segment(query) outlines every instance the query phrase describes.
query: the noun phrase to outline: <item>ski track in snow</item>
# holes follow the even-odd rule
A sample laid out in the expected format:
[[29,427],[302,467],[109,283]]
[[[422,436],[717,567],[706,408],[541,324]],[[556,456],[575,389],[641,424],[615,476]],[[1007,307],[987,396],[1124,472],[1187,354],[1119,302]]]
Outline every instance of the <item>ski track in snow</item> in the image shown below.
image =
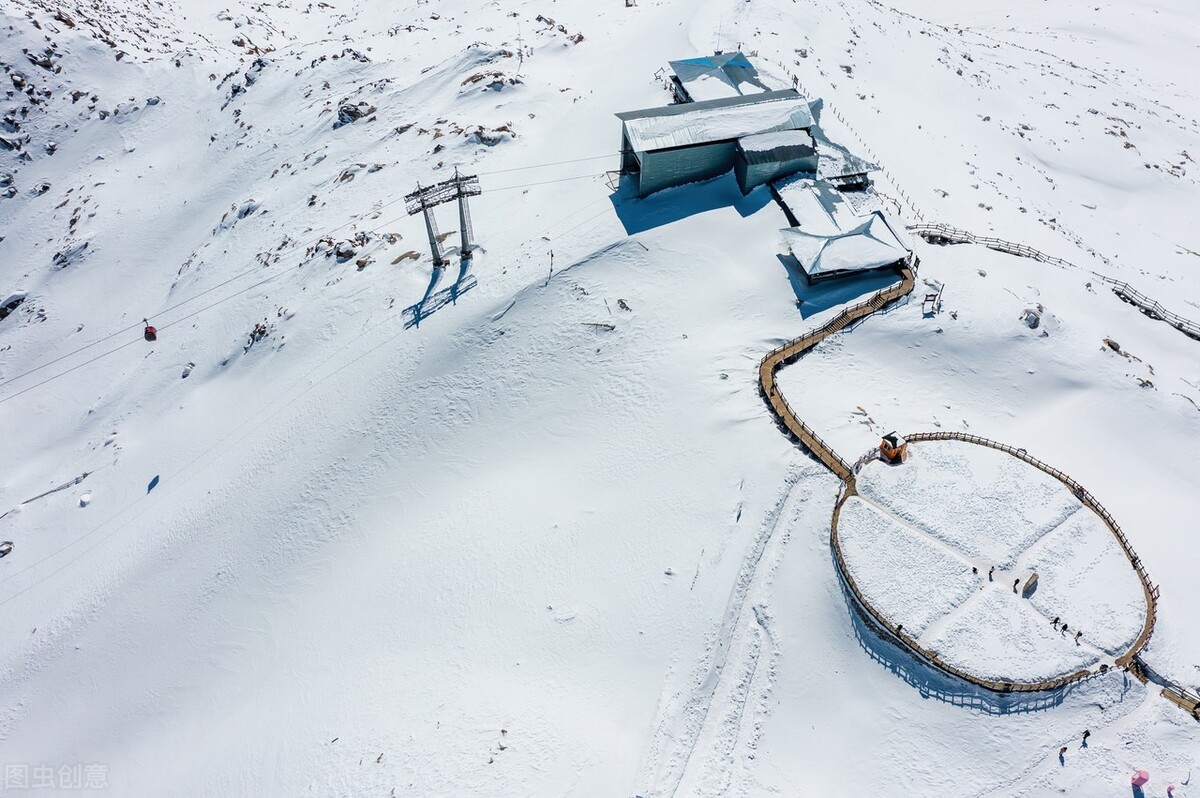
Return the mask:
[[[727,795],[740,748],[752,744],[758,729],[754,711],[747,718],[747,707],[756,699],[764,703],[774,676],[775,643],[771,635],[767,605],[772,575],[790,534],[787,528],[799,507],[812,498],[813,488],[800,482],[813,471],[806,463],[794,467],[785,479],[785,489],[775,509],[767,517],[737,576],[721,624],[707,655],[694,672],[692,688],[674,694],[659,705],[661,718],[649,743],[643,778],[649,796],[700,795]],[[765,667],[760,661],[766,647],[770,661]]]

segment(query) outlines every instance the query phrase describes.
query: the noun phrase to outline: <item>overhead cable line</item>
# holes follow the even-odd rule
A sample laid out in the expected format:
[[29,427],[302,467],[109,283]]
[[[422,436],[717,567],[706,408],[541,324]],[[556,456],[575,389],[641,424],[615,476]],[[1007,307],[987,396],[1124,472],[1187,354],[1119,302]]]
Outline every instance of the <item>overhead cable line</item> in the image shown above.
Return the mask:
[[[153,495],[160,503],[164,494],[159,492],[154,494],[143,494],[92,529],[1,580],[0,585],[5,585],[94,535]],[[318,380],[299,393],[295,393],[296,387],[310,375],[305,374],[278,395],[275,401],[285,396],[291,397],[286,403],[262,420],[255,429],[325,381],[340,373],[401,335],[408,328],[403,328]],[[151,508],[147,508],[132,518],[124,522],[63,564],[22,588],[0,600],[0,606],[5,605],[53,577],[107,541]],[[198,463],[253,420],[252,416],[196,457],[170,474],[164,482],[171,483],[190,468]],[[389,315],[348,341],[345,346],[335,351],[319,365],[324,366],[340,353],[393,320]],[[609,212],[607,208],[558,233],[564,235],[590,225]],[[563,217],[559,222],[564,222],[602,201],[603,197]],[[518,255],[506,264],[503,269],[518,263],[520,259]],[[203,466],[201,470],[183,478],[184,483],[203,471]]]
[[[91,342],[16,375],[0,381],[0,388],[6,386],[73,356],[125,334],[141,328],[141,324],[134,324],[115,331]],[[117,352],[139,341],[135,339],[113,348],[30,386],[0,398],[2,403],[48,383]],[[219,283],[178,302],[154,314],[156,318],[170,313],[239,279],[256,273],[261,274],[262,267],[254,267],[235,274]],[[286,273],[281,270],[263,280],[213,303],[173,321],[158,325],[158,329],[162,330],[250,291]],[[489,189],[488,193],[521,189],[602,176],[604,172],[589,174]],[[309,244],[299,244],[275,253],[278,258],[316,244],[333,233],[355,224],[360,219],[353,219],[329,230]],[[403,220],[407,216],[399,216],[365,232],[378,233],[388,226]],[[403,201],[401,196],[373,209],[377,211]]]

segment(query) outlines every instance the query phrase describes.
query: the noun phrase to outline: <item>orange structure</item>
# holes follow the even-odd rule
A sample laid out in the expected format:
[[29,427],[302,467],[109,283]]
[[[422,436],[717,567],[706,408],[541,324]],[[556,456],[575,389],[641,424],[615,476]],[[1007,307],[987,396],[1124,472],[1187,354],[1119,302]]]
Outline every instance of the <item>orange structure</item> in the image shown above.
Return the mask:
[[907,456],[907,441],[896,432],[892,432],[882,438],[880,446],[880,452],[884,460],[892,464],[898,464],[903,463]]

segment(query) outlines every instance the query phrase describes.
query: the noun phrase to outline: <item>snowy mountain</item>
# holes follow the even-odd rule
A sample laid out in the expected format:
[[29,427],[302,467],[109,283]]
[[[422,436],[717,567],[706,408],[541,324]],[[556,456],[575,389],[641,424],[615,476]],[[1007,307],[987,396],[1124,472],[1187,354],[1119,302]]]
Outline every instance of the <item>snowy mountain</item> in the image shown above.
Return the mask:
[[[1123,281],[1185,319],[1200,320],[1197,154],[1200,150],[1198,10],[1181,0],[964,4],[932,0],[684,0],[246,4],[14,0],[0,9],[0,441],[0,538],[14,546],[0,561],[0,750],[5,794],[224,795],[1127,795],[1133,771],[1150,771],[1146,794],[1196,794],[1200,724],[1160,695],[1163,680],[1200,692],[1196,519],[1200,511],[1200,342],[1120,301],[1104,280]],[[785,214],[765,187],[743,196],[731,175],[638,199],[614,188],[622,112],[672,102],[657,72],[670,60],[738,49],[810,98],[828,137],[884,168],[873,177],[883,205],[902,224],[942,224],[1032,247],[1069,265],[912,237],[921,264],[912,298],[828,340],[777,376],[792,408],[852,463],[889,431],[967,431],[1024,448],[1079,481],[1114,514],[1160,592],[1154,634],[1141,656],[1158,682],[1118,670],[1028,702],[996,703],[877,636],[854,609],[829,548],[840,480],[782,433],[757,389],[762,356],[895,280],[887,275],[807,287],[780,257]],[[455,174],[480,176],[471,210],[480,251],[460,262],[454,205],[436,209],[451,264],[434,269],[421,215],[408,216],[403,196]],[[941,309],[925,313],[920,297],[941,290]]]

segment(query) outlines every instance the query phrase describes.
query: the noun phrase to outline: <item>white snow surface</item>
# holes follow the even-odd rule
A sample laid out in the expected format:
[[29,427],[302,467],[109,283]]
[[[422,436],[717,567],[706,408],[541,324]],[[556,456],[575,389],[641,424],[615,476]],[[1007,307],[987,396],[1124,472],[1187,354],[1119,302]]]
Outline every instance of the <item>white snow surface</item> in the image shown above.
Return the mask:
[[706,107],[691,103],[673,108],[671,114],[637,117],[625,121],[630,147],[639,152],[706,144],[766,133],[806,129],[814,123],[807,99],[788,90],[783,96],[749,95],[744,103],[731,106]]
[[[762,188],[744,199],[731,176],[638,201],[611,194],[601,173],[618,167],[619,112],[670,102],[655,73],[668,58],[739,48],[822,106],[821,125],[830,138],[887,169],[877,176],[889,212],[1020,241],[1081,264],[1069,271],[971,247],[919,247],[922,279],[945,284],[942,310],[926,318],[917,299],[831,340],[780,375],[780,387],[804,418],[849,459],[892,430],[967,429],[1022,446],[1080,479],[1117,516],[1162,592],[1147,662],[1187,687],[1200,688],[1198,542],[1186,531],[1200,512],[1194,445],[1200,434],[1197,344],[1117,300],[1087,269],[1124,279],[1186,317],[1200,316],[1194,224],[1200,139],[1196,4],[1179,0],[1121,0],[1112,3],[724,0],[309,3],[230,6],[208,1],[126,4],[15,0],[0,9],[3,87],[0,155],[0,297],[26,297],[0,324],[0,539],[15,544],[0,566],[0,775],[53,766],[59,795],[74,765],[92,765],[112,795],[951,795],[962,796],[1127,795],[1130,772],[1146,767],[1156,790],[1200,772],[1200,725],[1120,672],[1057,697],[987,697],[945,680],[866,632],[846,602],[828,548],[836,480],[779,434],[754,386],[761,355],[893,279],[887,275],[809,289],[777,259],[782,214]],[[405,215],[403,194],[449,177],[454,167],[479,175],[485,193],[471,202],[479,253],[468,272],[433,270],[420,218]],[[1044,540],[1078,565],[1057,583],[1094,598],[1108,567],[1087,536]],[[458,223],[449,205],[437,211],[451,249]],[[1040,303],[1044,325],[1031,331],[1019,314]],[[155,344],[141,339],[144,316],[160,330]]]
[[839,516],[838,530],[840,545],[846,565],[859,588],[875,608],[893,625],[901,624],[906,633],[918,638],[932,622],[954,609],[978,590],[980,581],[971,571],[971,563],[929,537],[910,530],[896,518],[879,510],[857,497],[850,497],[843,506]]
[[870,270],[894,264],[907,258],[911,252],[903,244],[879,211],[874,211],[856,226],[832,235],[812,234],[801,228],[785,228],[780,231],[789,250],[807,274],[815,277],[824,274]]
[[[1067,676],[1081,669],[1093,670],[1126,653],[1142,628],[1147,610],[1141,584],[1111,531],[1095,513],[1078,502],[1062,483],[1005,452],[959,441],[924,441],[909,444],[907,462],[896,467],[875,459],[864,466],[856,480],[862,496],[848,498],[839,516],[839,542],[848,570],[866,601],[893,626],[899,624],[924,647],[951,665],[983,679],[1029,683]],[[1027,594],[1023,589],[1031,573],[1037,573],[1036,589]],[[1074,634],[1082,629],[1086,637],[1077,641]]]
[[909,446],[909,458],[902,467],[885,467],[876,463],[864,469],[857,482],[862,495],[922,528],[982,566],[1007,570],[1015,565],[1018,555],[1078,510],[1081,504],[1058,480],[1004,452],[982,446],[954,441],[927,441]]
[[781,148],[797,146],[805,146],[810,148],[814,146],[813,138],[809,132],[804,130],[793,130],[770,133],[764,133],[743,137],[739,141],[739,145],[745,152],[768,153]]
[[982,678],[1003,681],[1031,683],[1068,675],[1096,664],[1096,653],[1086,644],[1075,645],[1073,638],[1053,629],[1048,619],[1030,609],[1028,602],[1006,587],[994,585],[979,590],[976,596],[959,607],[921,639],[922,646],[953,665]]
[[[1116,539],[1097,515],[1082,508],[1056,529],[1032,546],[1021,558],[1022,570],[1039,573],[1038,587],[1029,599],[1042,615],[1053,618],[1060,617],[1073,633],[1082,630],[1088,642],[1114,656],[1124,653],[1140,632],[1145,619],[1146,605],[1141,583]],[[1072,600],[1079,596],[1087,596],[1087,601]]]

